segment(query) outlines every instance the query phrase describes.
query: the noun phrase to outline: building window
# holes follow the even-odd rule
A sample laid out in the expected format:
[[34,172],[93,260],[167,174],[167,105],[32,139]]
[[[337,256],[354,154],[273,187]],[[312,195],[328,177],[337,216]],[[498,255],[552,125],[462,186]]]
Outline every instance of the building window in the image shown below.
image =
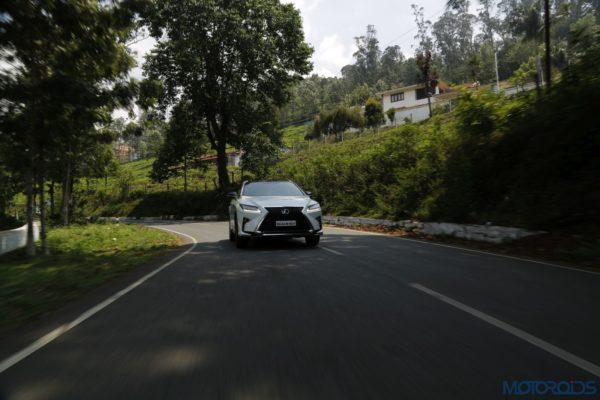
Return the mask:
[[400,92],[391,95],[391,102],[396,102],[404,100],[404,92]]
[[[424,88],[418,88],[420,89],[416,89],[416,99],[418,100],[425,99],[428,97],[426,93],[426,89]],[[435,94],[435,87],[429,89],[432,96]]]

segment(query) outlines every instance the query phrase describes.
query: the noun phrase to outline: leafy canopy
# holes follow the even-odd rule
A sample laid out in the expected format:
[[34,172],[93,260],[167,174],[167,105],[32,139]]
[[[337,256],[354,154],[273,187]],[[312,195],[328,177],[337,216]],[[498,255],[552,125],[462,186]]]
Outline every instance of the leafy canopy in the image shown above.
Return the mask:
[[225,149],[227,144],[240,145],[244,136],[273,116],[272,108],[284,104],[288,99],[289,87],[312,69],[309,60],[312,50],[305,42],[299,12],[290,4],[282,4],[275,0],[209,0],[205,1],[157,0],[148,19],[151,32],[158,42],[157,46],[148,57],[144,70],[150,79],[163,81],[164,90],[159,105],[164,108],[177,102],[182,96],[189,100],[192,108],[199,118],[206,122],[206,131],[212,147],[217,150],[219,179],[222,188],[228,184]]

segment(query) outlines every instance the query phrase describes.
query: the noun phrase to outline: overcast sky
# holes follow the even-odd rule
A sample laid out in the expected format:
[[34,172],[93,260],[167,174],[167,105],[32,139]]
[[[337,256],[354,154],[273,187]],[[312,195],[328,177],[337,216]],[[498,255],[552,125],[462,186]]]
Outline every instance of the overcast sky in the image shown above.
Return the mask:
[[377,31],[377,36],[382,50],[389,45],[399,45],[405,55],[412,55],[414,50],[416,27],[411,7],[413,3],[423,7],[425,16],[433,22],[444,12],[446,0],[416,0],[410,1],[394,0],[291,0],[301,12],[307,42],[311,44],[315,51],[313,55],[314,72],[328,76],[339,76],[342,67],[352,62],[352,55],[355,51],[354,37],[366,34],[366,25],[374,25]]
[[[352,55],[355,51],[354,37],[366,34],[366,25],[374,25],[377,31],[377,36],[382,50],[389,45],[399,45],[405,55],[412,55],[414,51],[416,28],[411,7],[412,2],[424,8],[425,17],[433,22],[442,14],[445,9],[446,0],[415,0],[411,1],[391,0],[286,0],[293,3],[300,11],[303,19],[306,40],[314,49],[313,60],[314,68],[313,72],[327,76],[340,76],[340,71],[342,67],[352,62]],[[138,65],[143,64],[143,56],[154,44],[153,39],[147,39],[130,46],[138,53]],[[141,78],[141,70],[137,68],[133,72],[134,77]]]

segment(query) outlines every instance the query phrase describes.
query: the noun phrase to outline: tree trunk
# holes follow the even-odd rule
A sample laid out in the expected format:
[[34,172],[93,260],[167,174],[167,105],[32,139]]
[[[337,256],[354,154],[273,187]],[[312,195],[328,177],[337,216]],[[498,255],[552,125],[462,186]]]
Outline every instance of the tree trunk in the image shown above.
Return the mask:
[[54,180],[52,180],[49,186],[50,206],[50,214],[52,217],[55,213],[55,207],[54,188],[55,184]]
[[187,175],[188,169],[187,156],[184,156],[184,193],[187,193],[188,186]]
[[41,250],[43,255],[49,255],[47,244],[46,223],[46,214],[45,193],[44,178],[42,174],[38,178],[39,199],[40,207],[40,234]]
[[551,88],[551,60],[550,37],[550,9],[549,0],[545,0],[544,3],[545,13],[544,17],[545,49],[545,70],[547,90],[548,92]]
[[69,161],[67,165],[66,173],[62,185],[62,211],[61,209],[63,225],[68,227],[70,220],[70,210],[69,203],[71,199],[71,162]]
[[29,258],[35,256],[35,251],[34,230],[33,220],[34,216],[33,207],[34,187],[33,176],[31,169],[28,169],[25,179],[26,181],[26,195],[27,207],[26,205],[27,213],[27,233],[26,250],[26,254]]
[[220,139],[217,148],[217,167],[219,182],[219,188],[224,189],[228,187],[230,183],[229,180],[229,176],[227,168],[227,159],[225,139]]

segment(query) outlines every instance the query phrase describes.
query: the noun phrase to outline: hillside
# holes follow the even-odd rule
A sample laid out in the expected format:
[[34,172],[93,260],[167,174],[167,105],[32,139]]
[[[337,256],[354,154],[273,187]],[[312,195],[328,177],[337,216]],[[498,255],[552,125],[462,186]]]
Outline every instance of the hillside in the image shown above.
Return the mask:
[[[573,112],[568,115],[559,111],[563,98],[570,98],[575,89],[558,88],[553,95],[546,98],[543,113],[531,93],[509,98],[487,92],[463,95],[454,113],[438,115],[424,123],[407,125],[375,134],[369,131],[349,136],[342,142],[330,144],[322,142],[290,155],[273,169],[272,178],[292,179],[315,194],[323,204],[326,212],[334,214],[390,218],[501,224],[534,228],[551,229],[588,225],[599,220],[600,191],[597,178],[600,174],[600,164],[589,146],[598,146],[598,132],[595,128],[589,105],[573,106]],[[592,93],[587,90],[577,92],[581,102]],[[568,125],[579,129],[565,130]]]
[[[172,215],[179,216],[212,214],[221,212],[222,202],[214,200],[222,198],[217,188],[217,174],[215,165],[208,165],[205,170],[191,169],[188,176],[188,192],[184,194],[184,180],[182,176],[170,178],[162,183],[152,182],[150,175],[154,159],[145,159],[119,165],[116,175],[103,179],[89,179],[80,181],[77,187],[77,198],[82,199],[79,209],[83,217],[108,216],[151,216]],[[236,167],[228,167],[235,182],[240,183],[240,169]]]

